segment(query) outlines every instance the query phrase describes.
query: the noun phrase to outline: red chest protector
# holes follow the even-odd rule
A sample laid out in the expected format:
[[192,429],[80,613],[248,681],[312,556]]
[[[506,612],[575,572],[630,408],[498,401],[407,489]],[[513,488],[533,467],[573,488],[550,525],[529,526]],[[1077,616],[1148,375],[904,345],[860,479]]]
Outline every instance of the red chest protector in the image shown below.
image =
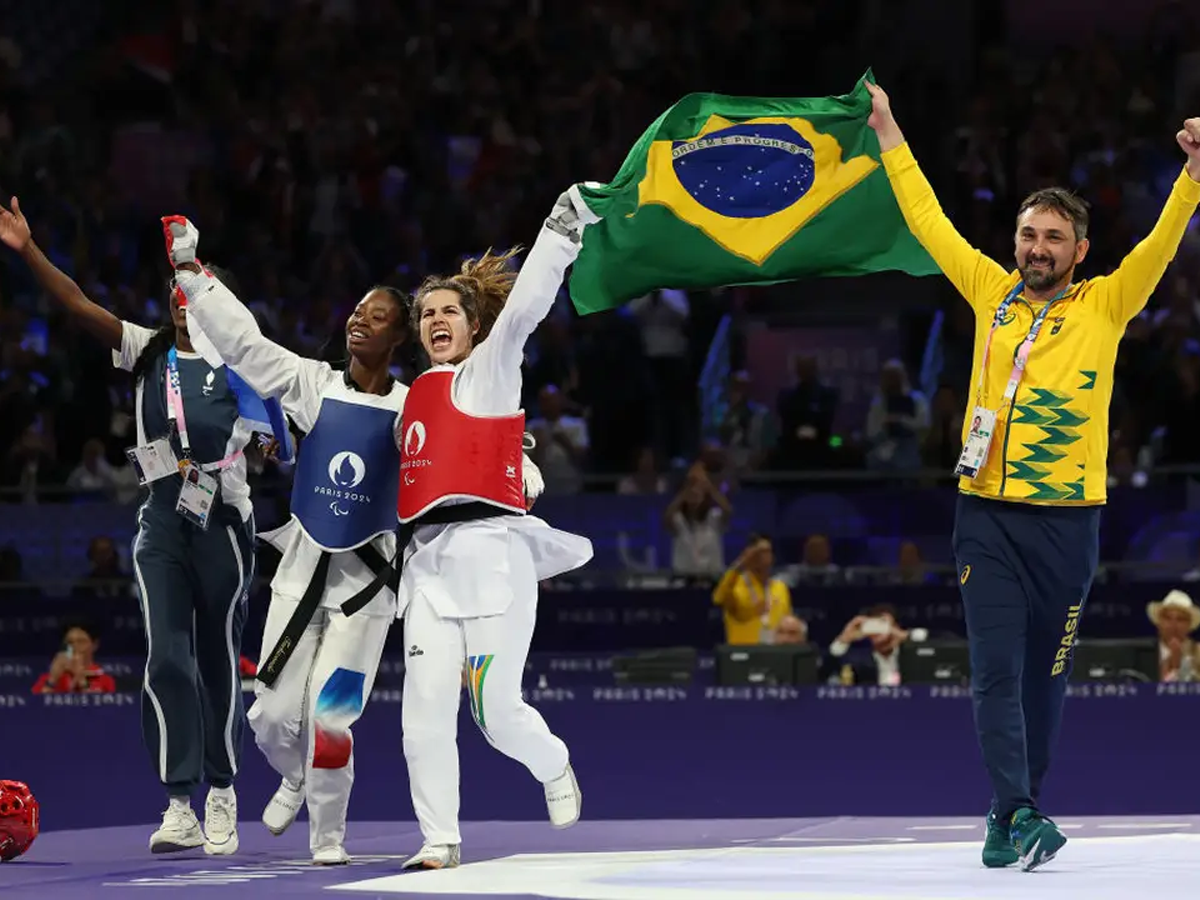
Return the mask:
[[454,371],[436,370],[424,373],[413,382],[406,397],[402,417],[401,475],[397,509],[400,522],[409,522],[445,500],[456,499],[483,501],[517,513],[526,512],[522,473],[524,413],[493,417],[477,417],[464,413],[454,405],[451,394]]

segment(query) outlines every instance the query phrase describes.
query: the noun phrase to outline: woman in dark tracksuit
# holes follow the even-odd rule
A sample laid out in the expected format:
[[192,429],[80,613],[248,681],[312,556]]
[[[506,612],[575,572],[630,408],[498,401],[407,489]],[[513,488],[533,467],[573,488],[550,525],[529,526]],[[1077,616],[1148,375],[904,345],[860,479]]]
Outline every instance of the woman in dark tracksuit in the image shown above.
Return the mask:
[[[249,587],[255,572],[254,526],[243,451],[254,430],[240,413],[224,367],[214,370],[193,350],[184,310],[172,295],[171,324],[156,331],[126,322],[89,300],[71,278],[55,267],[32,241],[29,226],[14,197],[11,211],[0,208],[0,240],[22,256],[41,285],[76,321],[113,351],[114,365],[135,375],[137,444],[129,454],[149,484],[149,495],[138,510],[133,559],[146,630],[147,660],[143,684],[142,715],[145,743],[170,800],[159,829],[149,838],[152,853],[170,852],[203,846],[209,854],[232,854],[238,849],[234,779],[238,771],[245,713],[238,669]],[[191,795],[204,779],[209,785],[203,830],[191,807]]]

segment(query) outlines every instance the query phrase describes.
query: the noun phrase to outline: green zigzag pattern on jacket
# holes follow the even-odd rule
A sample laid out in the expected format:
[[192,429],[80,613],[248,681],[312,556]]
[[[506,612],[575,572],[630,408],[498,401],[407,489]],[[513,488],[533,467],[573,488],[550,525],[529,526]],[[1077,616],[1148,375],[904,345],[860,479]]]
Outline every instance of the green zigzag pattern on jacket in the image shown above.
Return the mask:
[[[1084,500],[1084,482],[1082,478],[1075,481],[1063,483],[1049,482],[1053,465],[1068,456],[1065,448],[1081,439],[1079,427],[1088,422],[1090,417],[1067,406],[1074,397],[1069,393],[1040,388],[1031,388],[1027,401],[1016,406],[1012,423],[1038,427],[1046,435],[1040,441],[1022,444],[1028,454],[1021,459],[1008,461],[1010,479],[1027,484],[1032,491],[1023,499],[1041,501]],[[1080,389],[1089,391],[1094,385],[1095,373],[1081,372],[1087,379]]]

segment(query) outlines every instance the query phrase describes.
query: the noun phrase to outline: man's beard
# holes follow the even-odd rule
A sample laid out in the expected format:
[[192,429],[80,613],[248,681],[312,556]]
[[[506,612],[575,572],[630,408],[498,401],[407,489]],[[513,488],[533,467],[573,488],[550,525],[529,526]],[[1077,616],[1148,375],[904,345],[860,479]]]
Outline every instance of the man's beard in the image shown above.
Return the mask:
[[1053,286],[1060,280],[1061,276],[1052,260],[1048,267],[1036,267],[1027,261],[1025,265],[1019,269],[1026,288],[1034,290],[1043,290]]

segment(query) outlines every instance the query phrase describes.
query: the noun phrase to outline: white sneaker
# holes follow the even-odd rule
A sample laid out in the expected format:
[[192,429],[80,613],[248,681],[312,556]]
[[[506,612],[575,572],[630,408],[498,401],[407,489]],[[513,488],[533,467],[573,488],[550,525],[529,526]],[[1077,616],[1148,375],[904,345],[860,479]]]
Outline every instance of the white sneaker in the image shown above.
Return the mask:
[[172,798],[167,809],[164,813],[161,827],[152,834],[148,845],[152,853],[171,853],[196,848],[205,844],[205,837],[188,799]]
[[266,806],[262,815],[262,822],[273,835],[281,835],[292,825],[305,801],[304,785],[295,786],[285,779]]
[[420,851],[404,863],[402,868],[406,870],[415,868],[432,869],[454,868],[460,865],[460,845],[431,845],[425,844]]
[[350,863],[350,856],[340,844],[335,846],[321,848],[313,852],[313,861],[314,865],[344,865]]
[[230,855],[237,852],[239,845],[237,826],[237,805],[236,796],[232,788],[220,789],[211,787],[206,800],[204,825],[205,841],[205,852],[210,855]]
[[572,767],[568,764],[562,776],[544,784],[546,801],[550,820],[553,827],[561,829],[569,827],[577,822],[580,818],[582,798]]

